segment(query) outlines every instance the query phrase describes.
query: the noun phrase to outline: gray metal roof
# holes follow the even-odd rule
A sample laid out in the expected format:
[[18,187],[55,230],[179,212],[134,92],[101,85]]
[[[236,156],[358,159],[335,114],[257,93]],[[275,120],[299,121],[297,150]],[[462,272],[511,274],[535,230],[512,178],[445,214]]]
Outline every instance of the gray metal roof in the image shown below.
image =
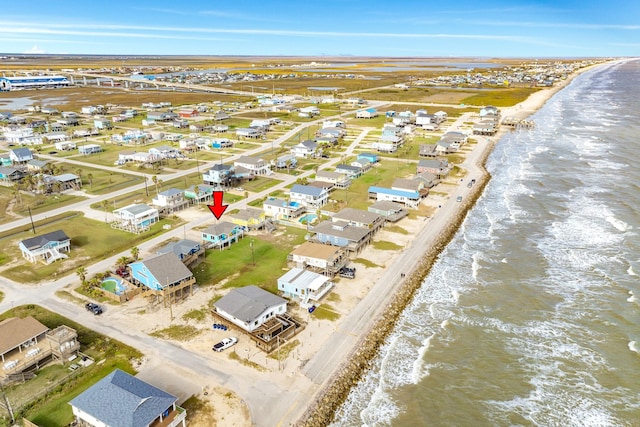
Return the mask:
[[378,214],[353,208],[345,208],[333,215],[332,220],[343,220],[349,222],[356,222],[366,224],[372,224],[382,219],[382,217]]
[[61,230],[57,230],[52,232],[26,239],[20,242],[28,249],[31,250],[39,248],[47,244],[47,243],[56,241],[59,242],[65,241],[71,239]]
[[159,283],[163,285],[175,283],[185,279],[191,278],[193,275],[192,273],[173,252],[169,252],[141,262]]
[[203,231],[203,233],[215,236],[218,236],[224,234],[230,234],[232,230],[238,226],[235,224],[226,221],[222,221],[224,222],[217,223],[210,226]]
[[350,241],[357,242],[361,240],[371,232],[368,228],[366,228],[355,226],[342,222],[323,221],[319,225],[313,226],[312,231],[315,233],[330,236],[334,236],[346,239]]
[[291,188],[290,193],[294,193],[308,195],[318,197],[322,195],[324,190],[322,188],[299,184],[296,184]]
[[226,295],[216,302],[214,306],[230,315],[247,323],[251,323],[259,316],[268,309],[286,302],[286,300],[260,288],[254,285],[233,289]]
[[148,211],[154,209],[145,204],[135,204],[116,210],[117,211],[126,211],[133,215],[137,215]]
[[173,187],[159,193],[161,195],[169,197],[180,193],[184,193],[184,190],[179,189],[177,188],[173,188]]
[[32,156],[34,154],[27,148],[17,148],[11,150],[15,156],[19,158],[28,157]]
[[179,256],[187,255],[200,249],[200,243],[187,239],[183,239],[178,241],[169,243],[157,251],[159,254],[172,253]]
[[90,415],[108,426],[121,427],[137,427],[149,425],[160,415],[169,408],[177,401],[176,397],[145,382],[123,371],[116,369],[84,392],[68,402],[73,406]]

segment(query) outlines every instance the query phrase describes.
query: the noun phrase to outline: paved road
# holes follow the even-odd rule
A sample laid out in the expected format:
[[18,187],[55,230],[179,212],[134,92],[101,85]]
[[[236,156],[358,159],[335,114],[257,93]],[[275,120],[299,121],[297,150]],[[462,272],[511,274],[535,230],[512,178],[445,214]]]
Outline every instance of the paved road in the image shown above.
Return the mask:
[[[25,286],[0,279],[7,298],[0,304],[0,310],[4,311],[11,306],[35,302],[47,308],[78,321],[99,332],[137,348],[150,358],[150,365],[140,371],[141,377],[158,378],[153,374],[160,365],[167,374],[163,380],[168,390],[183,398],[200,391],[203,381],[210,385],[211,381],[234,390],[247,402],[253,421],[260,426],[287,425],[293,423],[302,415],[308,404],[327,382],[333,373],[350,354],[372,320],[379,316],[383,308],[389,301],[400,280],[400,273],[410,271],[422,257],[425,246],[434,243],[438,233],[453,216],[454,211],[462,206],[452,197],[429,221],[410,246],[406,248],[396,262],[387,269],[372,287],[367,295],[344,320],[336,331],[332,333],[319,352],[304,365],[303,376],[264,379],[264,375],[228,360],[216,360],[215,365],[208,359],[192,353],[172,344],[151,337],[131,329],[125,317],[115,316],[109,317],[109,310],[105,314],[109,321],[97,318],[76,305],[55,297],[55,291],[78,281],[74,275],[67,276],[40,286]],[[172,237],[181,237],[184,229],[178,228],[148,241],[139,246],[142,253]],[[478,143],[465,162],[471,176],[480,176],[481,172],[474,164],[481,152],[482,143]],[[88,268],[90,274],[111,268],[121,253],[94,264]],[[278,173],[278,178],[284,180],[279,186],[289,185],[299,178],[311,175],[314,171],[308,171],[296,177]],[[230,208],[243,208],[251,200],[264,197],[271,192],[271,188],[234,204]],[[210,215],[204,215],[184,226],[190,230],[211,220]],[[348,156],[371,129],[364,129],[345,151]],[[94,198],[63,209],[88,210],[88,204],[96,202]],[[305,125],[301,125],[279,138],[278,144],[301,131]],[[461,186],[454,193],[463,195],[470,190],[465,186]],[[334,165],[340,159],[331,159],[326,166]],[[130,192],[130,188],[117,193]],[[107,310],[127,309],[120,307]],[[461,116],[459,124],[465,120]],[[450,129],[456,129],[455,123]],[[103,212],[95,211],[102,216]]]
[[[302,377],[293,378],[284,375],[266,380],[264,375],[227,359],[212,361],[167,342],[153,338],[132,328],[126,315],[115,315],[117,311],[127,311],[127,306],[107,307],[104,316],[96,317],[74,303],[58,298],[56,292],[70,285],[75,286],[78,280],[74,273],[37,285],[23,285],[0,276],[0,287],[6,296],[0,304],[0,313],[14,306],[34,303],[75,320],[88,327],[140,350],[151,362],[140,371],[141,378],[154,378],[154,384],[167,386],[167,390],[184,399],[200,391],[204,381],[208,386],[217,384],[227,387],[242,397],[247,404],[255,424],[261,426],[273,426],[291,412],[291,402],[306,402],[310,391],[316,392],[311,383]],[[91,209],[89,205],[108,198],[113,198],[131,191],[143,189],[144,183],[106,195],[93,197],[65,207],[34,216],[35,221],[72,210],[83,211],[88,217],[103,221],[105,212]],[[212,220],[211,214],[204,213],[201,217],[139,245],[141,255],[172,237],[181,237],[186,231]],[[123,252],[87,266],[88,276],[111,268]],[[327,119],[323,118],[299,125],[274,141],[274,147],[279,145],[304,129]],[[284,187],[294,183],[297,179],[309,176],[315,172],[311,170],[298,175],[277,174],[277,178],[283,181],[277,187]],[[231,205],[231,209],[245,207],[250,201],[265,197],[275,189],[269,188]],[[344,152],[350,154],[371,129],[364,129]],[[6,229],[28,224],[28,218],[6,224]],[[169,179],[195,172],[195,168],[163,177]],[[335,165],[340,159],[336,158],[327,161],[323,167]],[[265,149],[261,147],[242,155],[254,154]],[[161,366],[163,370],[163,376],[157,377],[157,370]],[[354,113],[345,112],[336,117]]]

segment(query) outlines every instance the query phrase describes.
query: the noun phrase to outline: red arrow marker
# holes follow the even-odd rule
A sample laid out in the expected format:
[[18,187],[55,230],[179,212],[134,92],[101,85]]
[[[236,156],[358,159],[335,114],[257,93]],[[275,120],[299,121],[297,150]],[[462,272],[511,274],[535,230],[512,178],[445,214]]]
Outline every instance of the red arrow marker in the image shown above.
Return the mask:
[[215,217],[218,221],[229,205],[223,205],[223,197],[224,191],[213,191],[213,205],[207,205],[208,207]]

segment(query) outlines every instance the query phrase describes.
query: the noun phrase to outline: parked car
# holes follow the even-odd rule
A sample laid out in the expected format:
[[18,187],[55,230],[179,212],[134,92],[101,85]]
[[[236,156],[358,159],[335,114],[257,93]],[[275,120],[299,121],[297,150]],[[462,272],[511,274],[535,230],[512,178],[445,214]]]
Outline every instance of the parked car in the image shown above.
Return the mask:
[[356,267],[344,267],[340,269],[338,273],[340,277],[352,279],[356,278],[355,277],[356,271]]
[[129,273],[127,269],[125,268],[119,268],[116,270],[116,274],[121,277],[128,277],[129,275]]
[[456,202],[461,202],[462,200],[462,196],[458,196],[456,200],[458,201]]
[[93,303],[87,303],[85,306],[85,308],[89,311],[93,312],[94,315],[98,315],[103,313],[103,311],[101,307],[97,304]]
[[217,352],[221,352],[226,349],[231,347],[237,343],[238,339],[235,337],[229,337],[224,339],[218,343],[214,345],[212,349]]

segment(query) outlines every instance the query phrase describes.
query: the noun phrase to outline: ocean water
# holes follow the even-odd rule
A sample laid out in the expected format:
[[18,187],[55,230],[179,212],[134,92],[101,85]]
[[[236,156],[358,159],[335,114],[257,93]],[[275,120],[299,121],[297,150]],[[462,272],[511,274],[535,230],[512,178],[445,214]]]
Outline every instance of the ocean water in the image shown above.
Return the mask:
[[601,66],[580,75],[533,116],[537,128],[509,133],[497,145],[487,164],[493,179],[403,315],[373,366],[337,413],[333,427],[358,426],[640,426],[640,166],[640,98],[637,94],[637,83],[640,79],[640,60]]

